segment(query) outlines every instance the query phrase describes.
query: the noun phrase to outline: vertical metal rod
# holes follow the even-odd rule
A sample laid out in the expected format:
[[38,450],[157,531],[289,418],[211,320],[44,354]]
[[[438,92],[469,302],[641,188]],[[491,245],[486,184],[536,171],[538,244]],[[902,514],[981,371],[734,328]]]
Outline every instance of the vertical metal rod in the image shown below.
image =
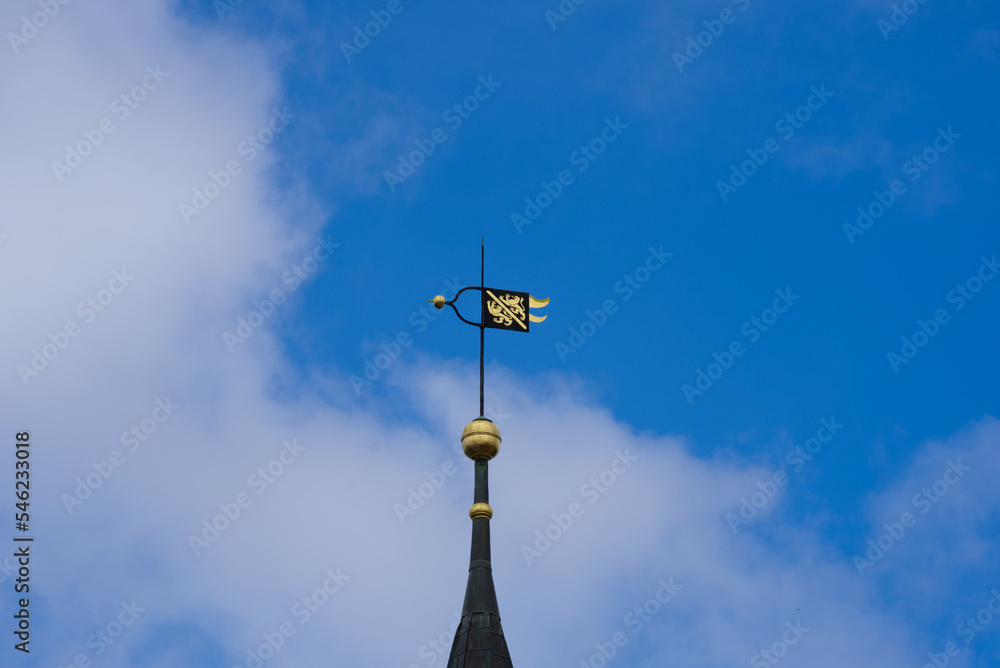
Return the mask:
[[[480,326],[481,333],[480,340],[480,415],[484,417],[484,359],[485,337],[485,327],[482,323]],[[481,241],[481,288],[485,288],[484,275],[484,264],[485,250],[483,237]],[[486,301],[481,299],[481,313],[480,322],[485,324],[485,311],[482,305]]]

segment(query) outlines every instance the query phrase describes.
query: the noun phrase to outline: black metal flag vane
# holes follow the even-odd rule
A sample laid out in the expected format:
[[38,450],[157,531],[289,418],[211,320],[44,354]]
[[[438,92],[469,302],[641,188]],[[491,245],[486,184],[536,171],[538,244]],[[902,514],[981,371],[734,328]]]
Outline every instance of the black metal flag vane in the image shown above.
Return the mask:
[[[484,415],[484,363],[485,329],[490,328],[516,331],[528,333],[531,322],[540,323],[546,319],[545,315],[539,316],[531,313],[532,309],[538,310],[548,305],[550,299],[539,300],[524,292],[485,287],[484,273],[485,257],[484,241],[481,246],[481,286],[462,287],[450,301],[440,294],[430,301],[439,310],[449,305],[463,322],[480,328],[480,416]],[[481,294],[480,322],[470,321],[460,313],[455,303],[466,290],[479,290]]]
[[[484,413],[484,374],[485,328],[528,332],[530,323],[541,323],[547,317],[534,315],[531,311],[545,307],[549,300],[536,300],[529,293],[485,287],[484,274],[484,242],[481,248],[481,285],[461,288],[450,301],[439,295],[431,301],[438,310],[450,305],[463,322],[480,328],[480,415],[464,427],[461,440],[464,453],[475,462],[474,502],[468,513],[473,522],[469,575],[462,613],[446,668],[513,668],[501,623],[491,567],[490,527],[493,511],[489,504],[488,477],[488,461],[498,454],[501,441],[499,429]],[[460,313],[454,302],[467,290],[480,290],[480,322],[470,321]]]

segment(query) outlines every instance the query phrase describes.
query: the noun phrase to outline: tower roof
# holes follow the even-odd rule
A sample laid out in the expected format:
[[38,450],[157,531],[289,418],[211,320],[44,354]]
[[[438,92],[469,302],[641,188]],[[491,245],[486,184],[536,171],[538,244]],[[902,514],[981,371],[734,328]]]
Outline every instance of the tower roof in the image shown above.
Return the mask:
[[481,416],[465,427],[462,438],[463,450],[475,463],[475,480],[474,503],[469,512],[473,525],[469,573],[461,620],[455,636],[447,668],[513,668],[501,623],[492,573],[490,545],[490,520],[493,514],[488,497],[488,460],[497,454],[501,440],[499,431],[490,420]]
[[[488,461],[498,454],[501,440],[498,428],[484,416],[485,332],[486,328],[529,332],[529,322],[540,323],[547,318],[530,312],[547,306],[549,299],[538,300],[526,292],[486,288],[485,283],[485,243],[481,241],[481,286],[469,286],[459,289],[450,301],[441,294],[430,300],[438,310],[450,305],[461,322],[480,328],[480,381],[479,404],[480,416],[466,426],[461,438],[464,453],[475,462],[475,483],[474,502],[469,512],[473,523],[471,555],[467,587],[461,622],[457,630],[447,668],[513,668],[500,620],[490,560],[490,520],[493,514],[488,497]],[[467,290],[478,290],[480,294],[480,322],[474,322],[464,317],[455,305],[456,300]]]

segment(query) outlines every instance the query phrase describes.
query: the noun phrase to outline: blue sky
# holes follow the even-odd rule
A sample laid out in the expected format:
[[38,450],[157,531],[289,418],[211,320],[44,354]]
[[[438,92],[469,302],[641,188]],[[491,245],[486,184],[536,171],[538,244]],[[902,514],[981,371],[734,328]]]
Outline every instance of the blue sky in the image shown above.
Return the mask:
[[[6,280],[3,433],[29,429],[35,438],[38,557],[37,649],[28,657],[2,649],[23,665],[69,665],[81,652],[98,666],[247,666],[247,651],[286,620],[298,631],[264,665],[444,666],[426,640],[447,630],[463,594],[472,466],[452,448],[476,408],[477,332],[425,300],[479,281],[479,239],[486,240],[486,283],[552,299],[529,336],[488,331],[486,404],[504,434],[504,450],[493,464],[494,559],[501,610],[517,666],[588,665],[618,630],[628,638],[608,666],[922,665],[939,655],[958,668],[998,664],[997,512],[996,331],[1000,301],[995,164],[1000,18],[990,3],[937,1],[600,3],[255,2],[41,3],[19,0],[0,10],[6,40],[0,70],[6,90],[0,266]],[[150,610],[100,657],[86,639],[134,598]],[[208,548],[190,540],[242,492],[253,501]],[[292,605],[341,569],[350,577],[305,623]],[[125,461],[78,505],[65,498],[117,448]],[[544,551],[534,541],[573,502],[583,503],[584,516]],[[682,587],[636,630],[627,613],[660,591],[660,579]],[[584,491],[624,451],[639,458],[606,493]],[[422,483],[443,480],[411,516],[398,510]],[[131,450],[118,435],[145,421],[156,429]],[[984,608],[991,619],[970,638],[962,620]],[[253,473],[278,457],[283,473],[265,485]],[[7,572],[0,570],[4,610],[14,605]],[[761,654],[784,642],[787,655]]]

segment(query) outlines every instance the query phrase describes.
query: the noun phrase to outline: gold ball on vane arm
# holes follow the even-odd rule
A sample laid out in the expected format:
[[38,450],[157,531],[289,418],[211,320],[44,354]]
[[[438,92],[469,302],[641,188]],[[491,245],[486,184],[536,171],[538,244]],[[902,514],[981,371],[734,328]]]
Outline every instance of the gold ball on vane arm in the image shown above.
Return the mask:
[[446,304],[446,298],[442,295],[437,295],[431,300],[433,304],[436,309],[442,309]]
[[493,422],[486,418],[480,417],[467,424],[463,430],[461,441],[465,455],[471,459],[491,459],[496,456],[500,448],[501,440],[499,430]]

